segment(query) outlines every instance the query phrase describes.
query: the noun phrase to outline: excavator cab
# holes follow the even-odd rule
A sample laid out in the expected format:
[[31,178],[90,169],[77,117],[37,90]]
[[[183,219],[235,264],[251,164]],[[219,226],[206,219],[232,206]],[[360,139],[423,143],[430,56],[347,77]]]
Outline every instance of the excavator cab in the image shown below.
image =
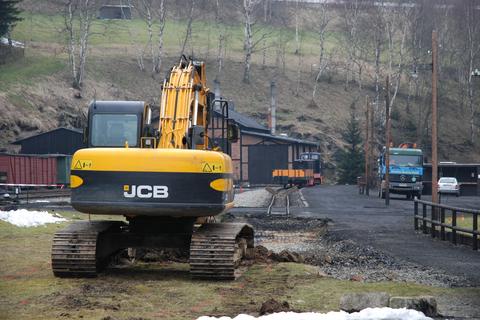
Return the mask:
[[[85,139],[86,145],[90,148],[116,148],[128,146],[129,147],[145,147],[145,142],[143,138],[154,135],[150,122],[151,120],[151,108],[142,101],[92,101],[89,106],[88,117],[88,124],[85,131]],[[151,147],[152,143],[147,146]]]

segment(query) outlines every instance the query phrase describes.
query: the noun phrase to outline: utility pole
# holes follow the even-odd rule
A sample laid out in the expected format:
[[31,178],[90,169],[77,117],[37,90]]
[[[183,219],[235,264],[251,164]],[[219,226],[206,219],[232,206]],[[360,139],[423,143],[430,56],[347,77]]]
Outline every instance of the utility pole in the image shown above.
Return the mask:
[[[369,144],[370,156],[369,154],[370,160],[370,170],[369,174],[372,176],[370,176],[372,179],[373,169],[375,164],[374,153],[374,136],[375,132],[374,117],[374,108],[372,103],[369,103],[370,117],[370,133]],[[373,185],[374,180],[374,177],[371,181],[371,185]]]
[[387,74],[386,83],[386,140],[385,161],[385,165],[386,169],[385,174],[385,202],[386,206],[389,206],[390,200],[389,188],[390,184],[390,176],[389,178],[390,170],[390,163],[389,154],[391,137],[390,130],[391,132],[390,105],[390,80]]
[[438,156],[437,143],[438,139],[437,124],[438,115],[437,114],[437,78],[438,80],[437,71],[437,31],[433,29],[432,34],[432,149],[432,203],[438,203]]
[[[375,154],[374,156],[375,148],[375,108],[373,107],[373,103],[372,103],[368,106],[370,109],[370,175],[373,175],[373,169],[375,165]],[[371,182],[372,182],[372,186],[374,184],[375,178],[373,178]]]
[[369,196],[369,186],[370,182],[369,175],[370,169],[369,171],[370,161],[370,153],[369,138],[370,134],[369,129],[370,121],[369,117],[370,115],[369,104],[369,100],[367,95],[366,97],[366,124],[365,147],[365,185],[366,195]]

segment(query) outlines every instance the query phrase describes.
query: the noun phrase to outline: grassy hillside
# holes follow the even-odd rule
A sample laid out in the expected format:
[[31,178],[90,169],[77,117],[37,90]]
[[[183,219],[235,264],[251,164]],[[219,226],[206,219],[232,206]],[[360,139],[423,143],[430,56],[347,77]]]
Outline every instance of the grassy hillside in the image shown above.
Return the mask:
[[[157,75],[140,71],[136,63],[136,53],[146,40],[145,23],[137,18],[131,21],[95,21],[88,58],[86,81],[81,99],[75,99],[71,85],[63,34],[63,21],[60,15],[27,12],[14,30],[13,37],[27,45],[25,58],[10,64],[0,66],[0,131],[2,135],[0,150],[12,150],[10,143],[19,138],[60,126],[81,127],[84,123],[87,104],[92,99],[136,99],[158,104],[160,85],[167,69],[178,60],[178,55],[185,32],[185,21],[169,19],[165,32],[165,56],[161,72]],[[278,131],[320,142],[322,150],[327,160],[331,159],[334,152],[343,145],[340,134],[352,106],[356,107],[358,116],[363,119],[365,95],[373,95],[373,87],[367,86],[361,91],[352,86],[347,92],[344,88],[342,76],[333,70],[320,80],[315,100],[312,104],[312,92],[315,74],[312,66],[318,61],[318,39],[314,32],[302,31],[302,53],[300,57],[294,54],[294,29],[268,25],[264,28],[270,35],[266,43],[267,49],[254,53],[250,85],[243,83],[243,27],[235,22],[218,26],[210,19],[194,21],[192,43],[188,52],[206,61],[208,78],[211,86],[216,75],[217,27],[225,28],[227,35],[227,45],[224,70],[220,76],[222,94],[235,102],[237,110],[251,115],[265,125],[269,103],[270,82],[274,79],[277,85],[278,121]],[[440,142],[441,160],[480,161],[479,150],[463,142],[468,135],[466,123],[466,112],[455,111],[456,100],[441,92],[440,113]],[[405,122],[406,88],[402,88],[395,105],[394,138],[396,142],[404,141],[407,129]],[[430,101],[427,96],[413,102],[415,107],[412,112],[427,112]],[[283,41],[285,45],[285,68],[278,62],[276,42]],[[327,35],[327,49],[332,47],[340,40],[334,31]],[[300,77],[300,91],[295,95],[299,73]],[[336,58],[341,59],[342,52],[337,52]],[[151,66],[146,59],[147,70]]]

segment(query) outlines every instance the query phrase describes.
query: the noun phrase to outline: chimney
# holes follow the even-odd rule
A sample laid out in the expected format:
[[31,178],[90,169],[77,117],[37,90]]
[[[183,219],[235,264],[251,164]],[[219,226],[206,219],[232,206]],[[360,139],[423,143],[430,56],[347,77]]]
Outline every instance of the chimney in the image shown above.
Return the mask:
[[271,101],[269,111],[268,125],[271,133],[273,135],[275,134],[276,124],[276,103],[275,99],[276,93],[276,86],[275,81],[271,81],[270,90],[271,97]]
[[[220,83],[216,78],[214,81],[214,89],[215,99],[221,99],[221,96]],[[214,106],[214,110],[217,111],[221,111],[220,108],[221,106],[219,102],[215,102]]]

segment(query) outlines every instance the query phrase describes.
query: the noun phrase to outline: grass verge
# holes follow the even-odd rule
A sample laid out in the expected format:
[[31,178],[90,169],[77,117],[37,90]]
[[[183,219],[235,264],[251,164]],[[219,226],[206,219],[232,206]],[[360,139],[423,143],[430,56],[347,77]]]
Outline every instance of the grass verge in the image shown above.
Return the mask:
[[[99,319],[110,316],[116,319],[143,318],[193,319],[201,315],[232,316],[241,313],[257,314],[262,302],[270,298],[288,301],[293,308],[299,311],[314,311],[325,312],[338,309],[338,302],[342,294],[347,292],[366,291],[384,291],[394,295],[443,295],[480,294],[480,289],[438,288],[408,283],[385,282],[375,283],[365,283],[337,280],[323,276],[316,267],[300,264],[284,263],[273,265],[255,265],[247,269],[240,278],[232,282],[195,281],[190,279],[187,264],[177,263],[138,263],[113,267],[108,269],[97,278],[91,279],[60,279],[52,276],[50,264],[50,246],[53,233],[68,223],[63,223],[31,228],[19,228],[5,222],[0,222],[0,249],[3,254],[0,270],[0,318],[31,319],[57,319],[61,317],[92,319]],[[62,214],[73,220],[84,217],[71,212]],[[474,290],[467,294],[461,290]]]

